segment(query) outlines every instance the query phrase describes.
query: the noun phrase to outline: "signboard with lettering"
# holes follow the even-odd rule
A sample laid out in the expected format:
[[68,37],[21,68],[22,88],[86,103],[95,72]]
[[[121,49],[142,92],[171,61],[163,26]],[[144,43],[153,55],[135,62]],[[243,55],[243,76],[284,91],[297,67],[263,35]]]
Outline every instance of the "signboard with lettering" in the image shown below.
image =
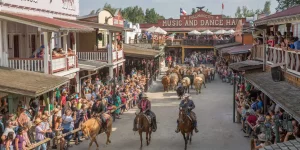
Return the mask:
[[164,28],[169,28],[188,27],[230,27],[235,28],[235,27],[240,19],[243,23],[245,22],[245,18],[223,18],[222,15],[211,15],[201,10],[196,13],[192,15],[182,16],[180,16],[180,19],[172,19],[162,20],[158,20],[158,26]]
[[114,26],[116,26],[123,27],[124,25],[123,24],[124,20],[120,11],[121,10],[116,10],[119,11],[115,14],[118,14],[114,16]]
[[0,0],[0,2],[6,5],[16,6],[20,8],[31,9],[35,9],[48,11],[53,12],[66,14],[73,15],[79,15],[79,0]]

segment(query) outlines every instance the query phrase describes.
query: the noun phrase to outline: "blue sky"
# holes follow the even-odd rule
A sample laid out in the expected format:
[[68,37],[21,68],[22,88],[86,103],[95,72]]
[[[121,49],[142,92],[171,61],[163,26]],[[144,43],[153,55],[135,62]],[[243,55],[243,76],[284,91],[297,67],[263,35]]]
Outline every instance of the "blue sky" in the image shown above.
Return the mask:
[[[266,0],[80,0],[80,15],[85,15],[89,13],[94,9],[102,8],[106,2],[110,3],[113,7],[120,8],[124,8],[130,6],[137,6],[135,5],[141,6],[144,10],[147,8],[154,8],[160,14],[161,14],[167,18],[179,18],[180,12],[180,8],[182,8],[189,14],[192,10],[193,7],[201,6],[205,6],[205,10],[207,9],[214,14],[221,14],[222,12],[221,6],[223,1],[225,7],[223,13],[223,14],[227,15],[234,16],[237,6],[246,6],[250,9],[254,9],[255,10],[259,8],[262,9]],[[271,0],[271,12],[274,13],[278,3],[276,0]]]

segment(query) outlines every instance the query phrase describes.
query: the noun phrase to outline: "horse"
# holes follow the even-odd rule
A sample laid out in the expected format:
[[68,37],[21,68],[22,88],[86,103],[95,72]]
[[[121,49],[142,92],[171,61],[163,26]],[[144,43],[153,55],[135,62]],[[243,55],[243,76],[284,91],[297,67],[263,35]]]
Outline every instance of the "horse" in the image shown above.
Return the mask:
[[163,76],[162,79],[162,83],[164,88],[164,92],[167,91],[168,92],[169,91],[170,81],[170,77],[168,76]]
[[176,91],[179,98],[180,99],[182,99],[184,92],[184,87],[180,86],[182,87],[178,87]]
[[192,119],[186,114],[186,110],[181,109],[179,112],[179,117],[178,122],[179,128],[182,134],[185,141],[185,150],[187,150],[187,146],[188,142],[189,141],[191,145],[192,140],[193,132],[194,129]]
[[187,91],[189,94],[189,87],[191,82],[189,77],[184,77],[181,82],[182,82],[183,88],[184,86],[184,90],[185,94]]
[[141,144],[140,148],[144,147],[143,146],[143,144],[142,140],[143,142],[142,133],[145,132],[146,132],[146,138],[147,146],[149,145],[151,140],[151,136],[152,130],[151,121],[150,117],[147,116],[143,113],[138,113],[140,114],[136,114],[136,123],[137,127],[140,137]]
[[82,131],[86,138],[90,138],[89,149],[90,150],[90,149],[94,141],[97,147],[97,150],[99,149],[99,145],[97,141],[97,135],[103,132],[105,132],[107,136],[106,144],[109,145],[107,144],[111,143],[110,137],[112,130],[112,124],[113,120],[112,117],[107,118],[107,126],[106,131],[103,131],[102,122],[100,118],[100,117],[96,116],[98,117],[94,117],[90,119],[89,119],[81,125],[81,127]]

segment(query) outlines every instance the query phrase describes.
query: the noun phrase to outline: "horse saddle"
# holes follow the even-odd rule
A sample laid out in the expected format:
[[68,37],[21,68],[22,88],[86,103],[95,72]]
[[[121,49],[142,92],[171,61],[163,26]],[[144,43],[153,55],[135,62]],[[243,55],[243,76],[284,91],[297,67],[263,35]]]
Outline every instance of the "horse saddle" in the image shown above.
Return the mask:
[[142,114],[145,116],[149,123],[150,125],[152,122],[152,120],[150,116],[145,114]]
[[193,122],[193,120],[190,115],[188,115],[186,116],[190,119],[189,120]]

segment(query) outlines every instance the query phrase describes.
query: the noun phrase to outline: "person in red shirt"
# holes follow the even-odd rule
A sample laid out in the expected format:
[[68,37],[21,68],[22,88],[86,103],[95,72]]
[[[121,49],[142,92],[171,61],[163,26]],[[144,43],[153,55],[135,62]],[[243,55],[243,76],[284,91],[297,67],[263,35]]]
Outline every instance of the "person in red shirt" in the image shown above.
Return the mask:
[[[256,124],[257,118],[257,116],[253,114],[251,114],[248,112],[246,112],[247,121],[253,128]],[[244,137],[249,137],[251,135],[252,131],[253,131],[251,127],[248,127],[248,135]]]
[[126,100],[127,102],[125,93],[123,93],[121,99],[122,104],[124,104],[124,107],[123,105],[121,109],[121,113],[122,115],[125,111],[126,109],[127,111],[127,107]]

